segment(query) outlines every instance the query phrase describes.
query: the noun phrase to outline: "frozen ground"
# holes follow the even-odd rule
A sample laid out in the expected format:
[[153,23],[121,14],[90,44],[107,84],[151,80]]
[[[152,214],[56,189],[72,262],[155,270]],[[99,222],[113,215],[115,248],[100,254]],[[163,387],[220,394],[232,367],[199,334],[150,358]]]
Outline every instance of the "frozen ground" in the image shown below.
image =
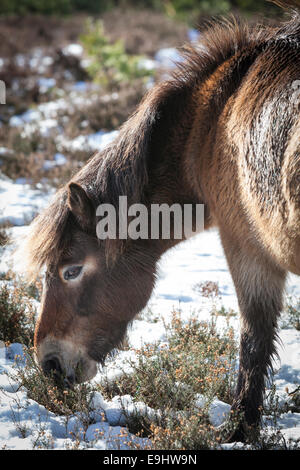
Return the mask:
[[[217,231],[211,231],[200,235],[167,253],[161,261],[158,283],[148,306],[151,311],[151,316],[158,317],[155,323],[144,319],[135,321],[129,333],[129,342],[131,346],[138,347],[145,342],[165,340],[162,319],[167,322],[173,309],[180,308],[186,317],[195,312],[203,318],[208,315],[209,306],[206,300],[201,300],[193,286],[202,281],[214,281],[219,283],[222,296],[221,304],[237,311],[237,302],[235,292],[222,250]],[[15,344],[8,349],[0,348],[0,385],[2,390],[0,400],[0,447],[19,449],[30,448],[34,445],[42,445],[43,442],[55,448],[72,448],[74,442],[69,433],[80,435],[80,418],[75,416],[68,420],[49,412],[42,406],[27,398],[26,390],[17,390],[14,381],[8,378],[6,372],[13,373],[15,354],[22,356],[22,346]],[[137,407],[141,411],[154,412],[141,403],[133,405],[131,396],[116,397],[110,402],[105,401],[98,392],[93,399],[95,411],[91,412],[96,422],[88,428],[82,446],[90,446],[99,449],[128,448],[127,441],[133,441],[143,447],[147,446],[147,441],[133,436],[123,436],[125,420],[122,410],[121,400],[129,412]],[[293,329],[280,330],[280,338],[282,342],[280,349],[280,361],[275,379],[279,397],[285,398],[287,387],[291,392],[300,380],[300,333]],[[300,438],[300,413],[289,413],[282,416],[280,423],[284,435],[288,438]],[[132,353],[127,351],[122,353],[104,372],[110,380],[121,374],[125,362]],[[211,408],[211,422],[217,426],[223,421],[230,407],[216,399]],[[300,296],[299,280],[292,276],[289,282],[288,291]],[[18,227],[13,230],[14,234],[18,233],[22,236],[26,231],[26,227]],[[231,320],[238,333],[238,319],[232,316]],[[1,265],[2,271],[9,260],[7,255]],[[99,382],[103,376],[99,373],[94,380]],[[106,421],[102,421],[101,411],[105,411]],[[22,368],[22,360],[18,365]]]
[[[195,314],[204,318],[209,314],[210,301],[200,297],[194,285],[206,281],[218,282],[221,293],[220,305],[238,312],[237,299],[217,231],[211,231],[202,234],[180,245],[167,253],[161,260],[157,285],[143,316],[134,322],[129,333],[130,346],[137,347],[144,343],[165,339],[163,321],[167,322],[171,315],[172,310],[180,308],[184,317]],[[80,435],[80,416],[74,416],[70,419],[54,415],[37,403],[28,399],[25,389],[18,390],[14,379],[9,379],[7,373],[13,373],[15,355],[22,357],[18,362],[20,368],[24,364],[22,345],[14,344],[7,349],[0,343],[0,448],[17,449],[29,449],[35,446],[48,447],[60,449],[73,448],[75,443],[70,433]],[[91,413],[95,423],[89,426],[81,445],[99,449],[129,449],[128,442],[132,441],[143,448],[149,444],[146,440],[131,436],[124,437],[125,425],[121,402],[129,411],[134,409],[131,396],[116,398],[107,403],[98,392],[93,399],[94,409]],[[12,233],[22,237],[27,230],[26,225],[40,209],[48,203],[54,191],[45,191],[45,186],[33,189],[28,182],[23,180],[12,181],[0,175],[0,225],[7,222],[13,226]],[[300,333],[294,329],[280,329],[280,361],[276,366],[278,371],[275,377],[275,382],[280,400],[284,400],[287,387],[291,392],[300,381]],[[11,124],[28,133],[37,123],[45,134],[55,126],[57,110],[64,109],[65,101],[61,100],[41,106],[34,111],[29,111],[12,119]],[[101,131],[87,136],[79,136],[71,142],[66,141],[63,135],[57,140],[58,150],[62,152],[74,145],[78,148],[88,145],[92,151],[109,142],[115,135],[115,131],[106,134]],[[289,413],[282,416],[279,423],[286,438],[300,438],[300,413]],[[212,405],[210,415],[211,422],[218,426],[224,419],[229,410],[228,405],[215,400]],[[126,358],[133,353],[127,351],[121,353],[109,366],[105,372],[110,379],[120,375]],[[155,61],[169,67],[178,57],[173,49],[165,49],[158,52]],[[291,275],[287,287],[288,294],[300,297],[300,279]],[[9,268],[10,256],[9,248],[1,252],[0,271],[5,271]],[[51,164],[64,165],[64,154],[58,154]],[[238,334],[239,329],[238,316],[233,316],[230,320]],[[134,405],[141,411],[154,412],[141,403]],[[68,53],[81,53],[75,44],[69,46]],[[148,321],[149,316],[157,318],[156,322]],[[190,39],[194,40],[195,32],[190,31]],[[101,378],[100,372],[94,380],[98,382]],[[104,411],[106,420],[102,420],[101,411]],[[199,395],[199,407],[203,400]],[[49,86],[44,81],[40,86]]]

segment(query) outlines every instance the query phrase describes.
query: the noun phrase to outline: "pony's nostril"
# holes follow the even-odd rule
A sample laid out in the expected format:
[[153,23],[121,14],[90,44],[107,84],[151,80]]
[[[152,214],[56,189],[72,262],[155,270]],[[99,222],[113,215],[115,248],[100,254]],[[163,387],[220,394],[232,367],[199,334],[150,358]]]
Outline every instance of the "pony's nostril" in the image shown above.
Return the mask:
[[66,377],[65,378],[63,382],[65,388],[69,389],[73,389],[74,388],[75,380],[75,374],[73,373],[71,374],[70,374]]
[[42,366],[43,370],[46,375],[50,375],[52,374],[56,376],[57,377],[62,375],[62,369],[58,358],[54,356],[52,356],[44,361]]

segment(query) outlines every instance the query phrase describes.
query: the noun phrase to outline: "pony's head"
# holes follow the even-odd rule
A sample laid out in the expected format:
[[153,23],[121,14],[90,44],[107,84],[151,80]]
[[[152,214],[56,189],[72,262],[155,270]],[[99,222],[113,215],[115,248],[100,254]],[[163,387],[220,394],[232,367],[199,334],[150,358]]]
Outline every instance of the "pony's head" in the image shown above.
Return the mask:
[[145,305],[151,293],[154,284],[156,256],[144,243],[127,244],[123,251],[116,241],[107,242],[99,240],[96,235],[95,224],[95,212],[93,203],[81,185],[76,183],[72,183],[58,193],[52,205],[36,219],[31,228],[30,234],[26,241],[26,252],[30,258],[28,273],[33,277],[44,267],[44,276],[40,315],[37,324],[35,334],[35,349],[38,360],[45,373],[51,373],[64,378],[66,385],[91,379],[96,374],[96,363],[102,363],[109,352],[122,342],[128,324]]

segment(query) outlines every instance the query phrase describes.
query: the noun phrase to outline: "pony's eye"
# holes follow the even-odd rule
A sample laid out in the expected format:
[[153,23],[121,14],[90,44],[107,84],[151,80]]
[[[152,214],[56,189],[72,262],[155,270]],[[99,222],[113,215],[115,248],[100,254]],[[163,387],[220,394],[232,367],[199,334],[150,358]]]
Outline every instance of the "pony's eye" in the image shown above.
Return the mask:
[[63,275],[64,279],[67,281],[75,279],[78,277],[82,270],[82,266],[72,266],[64,270]]

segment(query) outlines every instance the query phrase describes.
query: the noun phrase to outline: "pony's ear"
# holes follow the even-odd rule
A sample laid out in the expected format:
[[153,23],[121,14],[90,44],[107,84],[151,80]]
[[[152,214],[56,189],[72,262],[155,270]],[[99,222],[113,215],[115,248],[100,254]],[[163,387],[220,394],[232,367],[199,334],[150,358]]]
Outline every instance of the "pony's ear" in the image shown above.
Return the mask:
[[94,225],[95,221],[95,211],[91,200],[84,189],[81,185],[77,183],[71,182],[68,186],[68,200],[67,200],[69,208],[80,226],[83,230],[88,231],[92,229]]

